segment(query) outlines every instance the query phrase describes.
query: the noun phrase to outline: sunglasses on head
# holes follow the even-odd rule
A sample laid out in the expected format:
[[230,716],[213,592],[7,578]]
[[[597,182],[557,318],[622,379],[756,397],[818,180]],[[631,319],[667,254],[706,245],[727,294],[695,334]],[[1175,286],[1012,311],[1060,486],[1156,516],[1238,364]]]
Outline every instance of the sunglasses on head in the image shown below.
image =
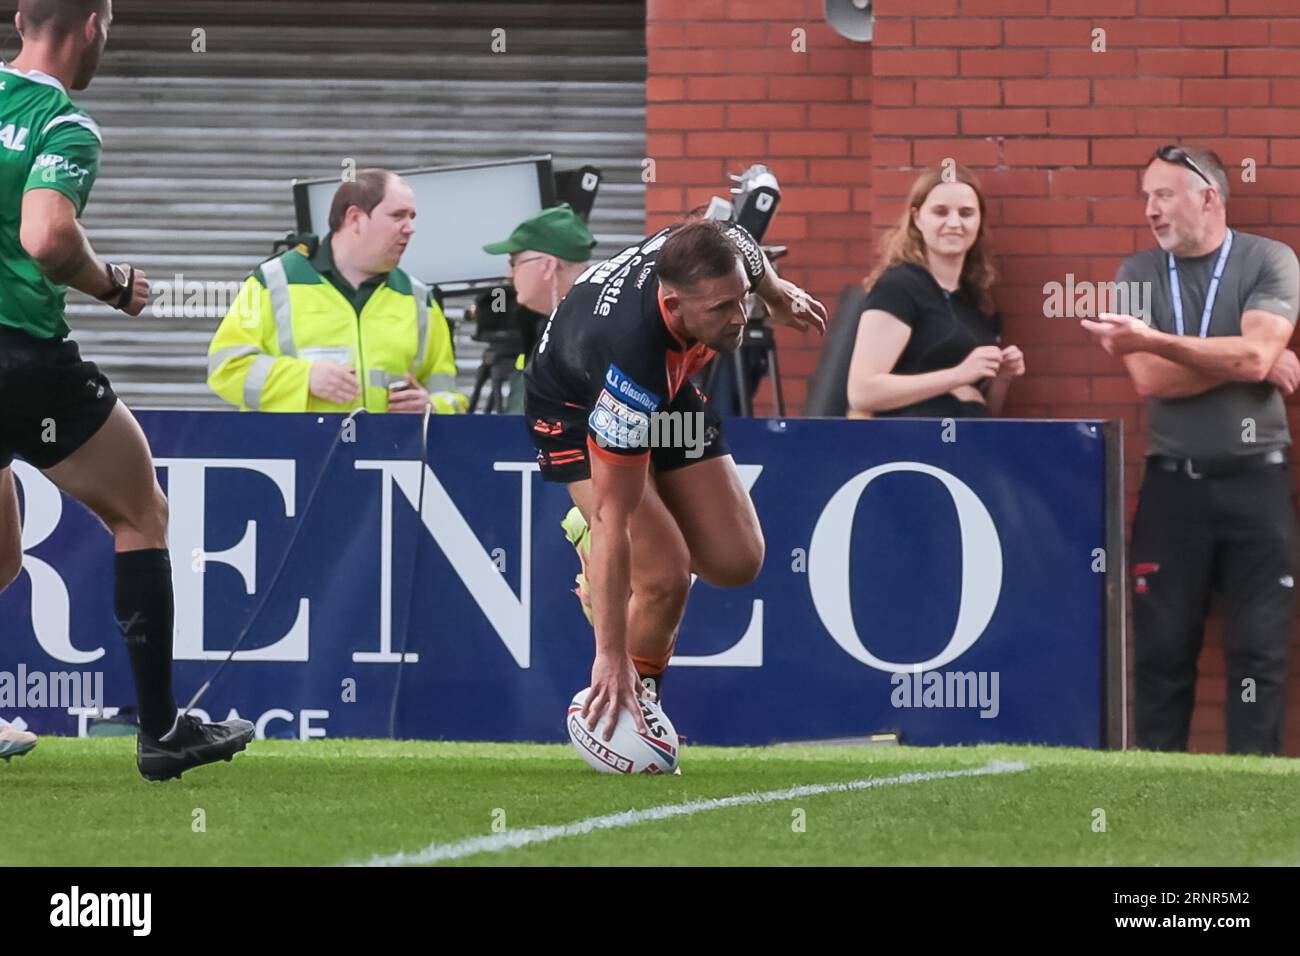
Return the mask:
[[1217,189],[1215,182],[1205,173],[1183,148],[1173,145],[1166,145],[1157,149],[1154,156],[1164,161],[1185,166],[1194,172],[1210,186]]

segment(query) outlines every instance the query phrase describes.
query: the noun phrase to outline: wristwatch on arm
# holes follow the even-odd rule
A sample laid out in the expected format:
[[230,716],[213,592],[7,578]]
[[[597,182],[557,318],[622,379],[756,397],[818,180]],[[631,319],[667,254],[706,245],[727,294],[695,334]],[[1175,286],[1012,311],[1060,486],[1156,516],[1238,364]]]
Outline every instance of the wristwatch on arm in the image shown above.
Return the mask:
[[111,288],[96,298],[119,310],[125,310],[131,301],[133,291],[135,271],[134,267],[105,263],[106,274],[111,284]]

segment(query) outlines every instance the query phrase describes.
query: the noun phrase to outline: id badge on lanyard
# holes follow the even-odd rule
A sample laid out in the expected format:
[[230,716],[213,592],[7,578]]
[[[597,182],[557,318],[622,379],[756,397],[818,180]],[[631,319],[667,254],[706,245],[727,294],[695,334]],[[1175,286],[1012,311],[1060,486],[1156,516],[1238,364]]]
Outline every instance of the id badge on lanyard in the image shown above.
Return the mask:
[[[1207,336],[1211,316],[1221,279],[1233,241],[1233,232],[1228,230],[1215,265],[1202,313],[1199,335],[1203,338]],[[1180,287],[1175,258],[1172,253],[1167,253],[1171,302],[1174,313],[1176,335],[1184,335],[1184,321]]]

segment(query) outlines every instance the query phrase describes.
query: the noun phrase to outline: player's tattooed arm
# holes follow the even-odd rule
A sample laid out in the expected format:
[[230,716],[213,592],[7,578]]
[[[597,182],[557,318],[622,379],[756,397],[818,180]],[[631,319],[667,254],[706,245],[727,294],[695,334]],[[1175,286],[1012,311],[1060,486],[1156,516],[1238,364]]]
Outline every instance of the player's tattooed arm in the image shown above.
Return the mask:
[[20,239],[24,249],[35,261],[45,275],[52,281],[78,288],[93,296],[108,292],[110,284],[104,265],[97,259],[82,228],[76,218],[75,207],[65,195],[53,190],[29,190],[23,197]]
[[[31,189],[23,195],[20,240],[25,251],[34,259],[44,275],[52,281],[75,288],[101,300],[121,288],[106,264],[97,257],[77,219],[74,205],[67,196],[53,189]],[[143,272],[127,267],[124,285],[130,289],[130,295],[121,294],[110,303],[131,315],[139,314],[148,298],[148,283]]]
[[603,738],[609,740],[620,710],[626,709],[633,714],[639,729],[644,729],[644,720],[637,705],[639,688],[630,659],[627,640],[627,615],[631,581],[632,540],[630,530],[632,516],[639,505],[647,484],[648,460],[609,461],[593,449],[591,456],[593,511],[591,518],[592,543],[589,561],[596,639],[596,653],[592,675],[592,688],[582,715],[592,729],[599,729],[602,719],[608,720]]

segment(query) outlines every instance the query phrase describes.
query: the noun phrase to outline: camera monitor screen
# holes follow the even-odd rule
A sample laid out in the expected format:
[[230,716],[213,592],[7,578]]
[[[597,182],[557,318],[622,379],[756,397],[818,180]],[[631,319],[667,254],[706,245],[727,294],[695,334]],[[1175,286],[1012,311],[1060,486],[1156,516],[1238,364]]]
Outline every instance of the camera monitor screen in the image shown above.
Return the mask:
[[[401,268],[424,282],[445,284],[491,280],[505,275],[505,256],[491,256],[482,250],[482,245],[506,238],[522,220],[555,203],[555,187],[550,155],[495,162],[396,171],[408,182],[416,196],[416,231],[402,259]],[[294,181],[293,189],[298,230],[324,237],[328,230],[329,207],[341,180]]]

